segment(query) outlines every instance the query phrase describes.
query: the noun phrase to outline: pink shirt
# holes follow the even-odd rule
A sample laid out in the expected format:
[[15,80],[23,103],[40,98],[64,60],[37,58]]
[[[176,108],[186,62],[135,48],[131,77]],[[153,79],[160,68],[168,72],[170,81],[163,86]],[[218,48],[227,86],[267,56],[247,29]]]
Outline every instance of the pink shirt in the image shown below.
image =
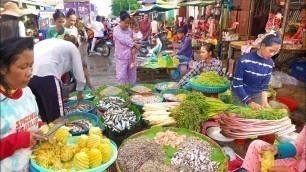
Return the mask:
[[115,55],[114,53],[115,58],[120,59],[130,59],[131,57],[131,49],[134,45],[135,43],[132,39],[132,32],[130,29],[126,30],[122,30],[120,26],[121,25],[115,26],[113,34],[115,47]]
[[298,172],[302,172],[306,170],[306,146],[305,142],[306,132],[306,125],[304,125],[303,129],[299,135],[298,135],[297,139],[293,142],[292,143],[295,147],[297,152],[296,155],[297,156],[301,156],[301,158],[299,159],[297,159],[297,170]]

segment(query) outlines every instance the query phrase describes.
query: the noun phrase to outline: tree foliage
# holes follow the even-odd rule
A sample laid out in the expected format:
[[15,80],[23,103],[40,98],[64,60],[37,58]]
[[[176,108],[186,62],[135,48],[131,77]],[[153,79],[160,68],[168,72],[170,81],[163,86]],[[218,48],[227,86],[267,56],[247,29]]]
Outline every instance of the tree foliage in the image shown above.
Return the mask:
[[129,9],[129,5],[130,5],[130,9],[131,11],[135,11],[140,8],[140,6],[137,1],[138,0],[112,0],[111,9],[112,7],[112,14],[115,16],[119,16],[120,12],[123,11],[127,11],[128,13]]

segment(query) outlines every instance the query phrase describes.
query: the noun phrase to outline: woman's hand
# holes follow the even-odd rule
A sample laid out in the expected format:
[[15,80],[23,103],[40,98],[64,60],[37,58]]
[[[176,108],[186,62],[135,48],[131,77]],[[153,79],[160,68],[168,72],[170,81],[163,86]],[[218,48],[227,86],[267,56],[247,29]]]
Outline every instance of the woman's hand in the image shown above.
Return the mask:
[[135,44],[134,47],[138,50],[140,50],[141,46],[140,44]]
[[254,110],[262,109],[262,106],[254,102],[250,102],[252,103],[249,103],[250,108]]
[[82,91],[78,91],[77,98],[78,101],[82,101],[83,99]]
[[279,166],[275,166],[271,167],[269,170],[268,168],[268,172],[293,172],[295,171],[287,167]]
[[278,149],[276,145],[265,145],[261,147],[260,155],[261,154],[262,156],[264,152],[267,151],[271,151],[275,156],[278,152]]
[[135,63],[131,63],[130,66],[131,70],[132,69],[135,67]]
[[271,109],[270,104],[269,106],[268,102],[262,102],[262,106],[263,108],[267,108]]
[[30,141],[31,147],[35,147],[37,144],[37,140],[41,141],[45,141],[49,138],[39,135],[40,134],[36,134],[40,131],[38,130],[34,131],[31,131],[30,134]]

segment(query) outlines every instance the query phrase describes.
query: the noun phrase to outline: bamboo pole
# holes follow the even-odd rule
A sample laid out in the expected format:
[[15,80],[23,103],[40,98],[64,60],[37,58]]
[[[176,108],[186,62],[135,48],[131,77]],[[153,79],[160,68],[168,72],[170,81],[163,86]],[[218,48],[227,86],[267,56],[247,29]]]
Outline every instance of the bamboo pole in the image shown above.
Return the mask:
[[282,27],[281,32],[282,30],[282,44],[283,46],[284,35],[287,24],[288,13],[289,9],[290,0],[286,0],[285,12],[284,13]]
[[220,27],[219,36],[219,41],[222,41],[222,36],[223,28],[222,24],[223,26],[223,11],[225,10],[223,1],[221,4],[221,11],[220,24],[219,23]]
[[254,8],[255,0],[251,0],[250,4],[250,8],[249,17],[248,24],[247,37],[247,41],[249,38],[251,33],[252,25],[252,17],[251,17],[254,10]]

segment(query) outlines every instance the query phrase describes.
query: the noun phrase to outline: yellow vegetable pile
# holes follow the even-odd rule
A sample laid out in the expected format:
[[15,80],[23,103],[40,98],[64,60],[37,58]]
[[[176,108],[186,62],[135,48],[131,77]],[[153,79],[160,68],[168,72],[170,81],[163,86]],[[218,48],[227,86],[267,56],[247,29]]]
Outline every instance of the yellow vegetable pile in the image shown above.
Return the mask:
[[71,136],[69,133],[69,128],[67,131],[67,127],[62,127],[56,131],[53,138],[47,142],[43,142],[39,147],[39,148],[33,151],[35,162],[40,166],[44,168],[55,170],[84,170],[97,167],[104,163],[109,162],[112,152],[110,140],[106,138],[102,138],[102,133],[99,127],[91,127],[89,131],[89,135],[82,135],[77,137],[76,142],[74,146],[67,144],[67,138]]

